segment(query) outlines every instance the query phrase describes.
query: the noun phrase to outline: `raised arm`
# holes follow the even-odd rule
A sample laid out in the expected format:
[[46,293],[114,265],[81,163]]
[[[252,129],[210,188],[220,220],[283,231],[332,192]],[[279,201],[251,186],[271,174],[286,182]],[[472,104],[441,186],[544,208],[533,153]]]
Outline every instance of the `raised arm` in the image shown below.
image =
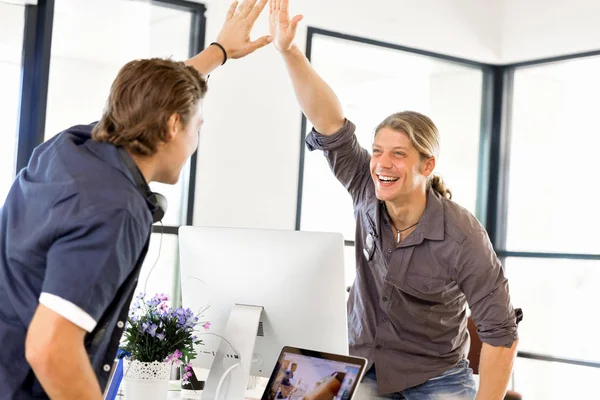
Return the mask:
[[297,99],[303,112],[318,132],[324,135],[332,135],[343,127],[345,119],[341,105],[337,97],[331,88],[314,70],[307,59],[294,42],[297,26],[303,16],[297,15],[290,19],[289,10],[289,0],[269,0],[270,6],[270,30],[276,48],[282,55],[292,82]]
[[239,6],[237,1],[233,2],[229,9],[223,26],[215,41],[222,46],[223,50],[215,45],[211,45],[194,57],[185,62],[194,67],[203,75],[208,75],[219,66],[222,65],[225,60],[242,58],[258,49],[267,45],[272,41],[272,36],[265,36],[253,41],[250,38],[250,33],[256,20],[263,10],[266,5],[268,0],[260,0],[257,5],[257,0],[244,0]]

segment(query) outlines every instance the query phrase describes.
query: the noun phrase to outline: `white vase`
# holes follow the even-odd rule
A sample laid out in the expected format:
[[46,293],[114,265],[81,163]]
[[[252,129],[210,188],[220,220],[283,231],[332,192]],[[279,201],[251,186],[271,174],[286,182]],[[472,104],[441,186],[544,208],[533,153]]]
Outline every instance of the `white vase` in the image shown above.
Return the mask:
[[157,361],[153,362],[142,362],[135,360],[130,360],[126,359],[124,366],[124,392],[126,400],[163,400],[167,399],[171,364]]

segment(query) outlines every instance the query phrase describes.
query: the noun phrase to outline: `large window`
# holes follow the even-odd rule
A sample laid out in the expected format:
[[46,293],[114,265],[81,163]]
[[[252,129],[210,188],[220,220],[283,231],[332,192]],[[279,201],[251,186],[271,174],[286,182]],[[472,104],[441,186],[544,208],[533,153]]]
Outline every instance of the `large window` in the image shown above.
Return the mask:
[[599,238],[596,227],[600,225],[600,210],[597,197],[599,187],[597,179],[600,168],[600,159],[595,153],[600,146],[600,130],[597,119],[600,102],[598,95],[600,91],[600,57],[593,57],[518,69],[514,73],[514,89],[512,114],[509,186],[508,190],[507,239],[507,249],[515,251],[577,253],[600,253]]
[[510,111],[507,129],[507,162],[505,192],[501,192],[506,209],[498,209],[499,226],[505,221],[506,231],[502,233],[499,254],[504,257],[514,305],[523,308],[524,318],[519,329],[521,339],[518,347],[526,359],[517,359],[514,376],[516,388],[529,398],[589,398],[595,390],[591,383],[600,376],[600,349],[595,342],[600,323],[593,308],[598,303],[597,289],[600,285],[600,237],[596,228],[600,222],[595,178],[600,168],[600,160],[593,154],[600,144],[596,118],[600,103],[597,93],[600,89],[600,80],[597,71],[600,66],[600,55],[552,62],[542,61],[507,69]]
[[2,144],[0,148],[0,207],[2,206],[15,176],[16,145],[18,134],[18,125],[21,79],[21,63],[23,42],[25,6],[9,4],[0,1],[0,121],[2,121]]

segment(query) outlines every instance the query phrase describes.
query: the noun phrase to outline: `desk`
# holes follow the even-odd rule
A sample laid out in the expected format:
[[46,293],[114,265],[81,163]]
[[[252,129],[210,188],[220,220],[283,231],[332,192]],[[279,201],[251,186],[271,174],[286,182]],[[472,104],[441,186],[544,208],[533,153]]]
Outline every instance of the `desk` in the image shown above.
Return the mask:
[[[174,389],[168,391],[167,400],[201,400],[201,392],[183,391]],[[245,394],[245,400],[260,400],[266,388],[268,379],[262,378],[258,378],[258,382],[255,388],[247,390]],[[123,393],[122,387],[118,393],[117,400],[145,400],[143,399],[131,399]],[[176,387],[179,385],[179,381],[170,381],[170,388]]]

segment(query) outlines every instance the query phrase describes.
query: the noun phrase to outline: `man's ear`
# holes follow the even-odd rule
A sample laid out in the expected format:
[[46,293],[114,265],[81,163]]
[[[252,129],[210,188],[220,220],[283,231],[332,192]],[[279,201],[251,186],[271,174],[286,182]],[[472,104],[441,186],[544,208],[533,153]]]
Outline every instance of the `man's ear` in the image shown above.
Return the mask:
[[433,172],[435,168],[436,162],[435,156],[431,156],[422,162],[422,172],[424,176],[429,177]]
[[175,113],[169,117],[169,119],[167,125],[167,131],[166,142],[169,142],[173,140],[177,135],[181,129],[181,119],[179,114]]

